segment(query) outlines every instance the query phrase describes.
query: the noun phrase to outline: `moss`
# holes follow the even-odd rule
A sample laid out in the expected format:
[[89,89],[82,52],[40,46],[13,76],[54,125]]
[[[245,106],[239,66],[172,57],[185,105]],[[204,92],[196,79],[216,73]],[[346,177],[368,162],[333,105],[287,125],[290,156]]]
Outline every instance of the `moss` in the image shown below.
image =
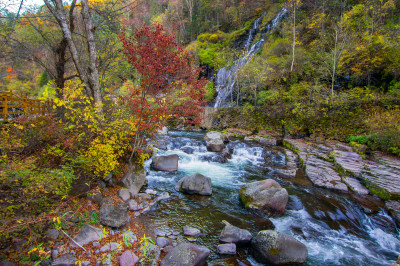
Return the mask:
[[273,255],[279,255],[281,252],[282,251],[275,248],[270,248],[269,251],[270,254]]
[[[365,185],[371,193],[377,196],[382,199],[387,200],[393,199],[393,197],[387,190],[376,185],[366,178],[365,177],[362,181],[363,185]],[[398,199],[398,195],[396,195],[397,197]]]

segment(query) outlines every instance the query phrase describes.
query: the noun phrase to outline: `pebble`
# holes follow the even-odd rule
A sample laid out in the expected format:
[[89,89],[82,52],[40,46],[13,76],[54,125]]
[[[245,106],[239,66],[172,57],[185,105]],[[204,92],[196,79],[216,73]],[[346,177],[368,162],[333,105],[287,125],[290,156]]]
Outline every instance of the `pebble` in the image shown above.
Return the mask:
[[100,244],[99,242],[92,242],[93,247],[97,247],[101,245]]

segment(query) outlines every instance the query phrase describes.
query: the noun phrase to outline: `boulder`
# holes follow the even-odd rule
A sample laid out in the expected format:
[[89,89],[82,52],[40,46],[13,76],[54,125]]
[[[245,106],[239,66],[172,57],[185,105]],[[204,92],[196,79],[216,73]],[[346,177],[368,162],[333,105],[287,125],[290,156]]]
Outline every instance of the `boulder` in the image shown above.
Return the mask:
[[225,147],[224,143],[224,139],[223,135],[220,132],[212,131],[205,134],[204,139],[208,151],[217,152],[222,152]]
[[151,166],[152,169],[158,171],[164,171],[169,172],[176,171],[178,168],[178,164],[179,156],[175,154],[171,154],[173,155],[161,156],[155,156],[152,161]]
[[128,223],[129,219],[128,210],[128,205],[125,203],[119,203],[118,205],[114,206],[112,200],[108,198],[104,198],[101,204],[100,211],[100,223],[103,225],[111,227],[118,228],[123,226]]
[[197,236],[201,234],[201,231],[198,229],[187,226],[184,226],[183,229],[184,235],[187,236]]
[[222,231],[220,235],[219,240],[222,242],[228,243],[247,244],[251,241],[252,237],[251,233],[247,230],[244,230],[234,226],[225,221],[222,222],[225,223],[225,227]]
[[182,192],[190,194],[196,194],[206,196],[212,195],[212,191],[211,180],[210,178],[197,173],[196,174],[190,175],[184,177],[176,184],[175,189]]
[[191,147],[185,146],[181,148],[182,151],[188,154],[193,154],[194,153],[194,149]]
[[179,244],[166,255],[161,262],[159,266],[197,266],[204,265],[209,254],[210,250],[205,247],[192,244]]
[[235,255],[236,253],[236,245],[234,244],[222,244],[217,246],[217,251],[219,254],[226,255]]
[[242,186],[239,192],[239,196],[241,200],[247,208],[254,210],[260,211],[270,216],[281,216],[285,211],[289,196],[287,191],[278,184],[275,180],[271,179],[267,179],[265,180],[246,184]]
[[[74,241],[80,245],[83,246],[93,241],[99,241],[103,235],[103,230],[99,228],[94,227],[90,225],[84,225],[79,232],[74,238]],[[72,247],[77,247],[77,246],[74,242],[70,242]]]
[[130,193],[129,189],[127,189],[123,188],[125,189],[120,189],[118,192],[118,194],[119,198],[120,198],[125,202],[129,200],[131,196]]
[[139,258],[131,251],[126,251],[120,256],[119,260],[120,266],[132,266],[136,265],[139,261]]
[[164,126],[165,127],[160,128],[162,129],[157,130],[157,134],[160,135],[168,135],[168,128]]
[[211,162],[222,163],[226,163],[227,161],[227,157],[223,156],[225,155],[221,153],[217,153],[215,154],[209,154],[201,156],[200,159],[204,161]]
[[251,243],[253,256],[259,263],[278,265],[286,264],[303,263],[306,261],[308,254],[307,248],[304,244],[290,236],[279,233],[275,231],[269,230],[265,230],[259,232],[255,238],[254,237]]
[[128,189],[130,194],[132,198],[136,197],[139,191],[144,185],[146,181],[146,172],[143,168],[141,169],[133,169],[135,168],[131,166],[129,170],[121,180],[121,185]]

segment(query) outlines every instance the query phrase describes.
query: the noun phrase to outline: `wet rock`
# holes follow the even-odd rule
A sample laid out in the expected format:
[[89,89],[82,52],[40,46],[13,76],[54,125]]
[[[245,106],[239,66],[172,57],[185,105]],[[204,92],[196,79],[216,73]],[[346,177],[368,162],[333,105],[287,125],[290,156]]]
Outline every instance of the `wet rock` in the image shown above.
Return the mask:
[[119,244],[115,242],[110,242],[112,243],[108,243],[104,245],[104,246],[100,248],[100,252],[114,251],[115,250],[119,249]]
[[193,154],[194,153],[194,149],[191,147],[184,146],[186,147],[181,147],[183,148],[179,149],[188,154]]
[[59,235],[60,234],[58,230],[54,229],[49,229],[46,233],[47,238],[52,241],[56,241],[58,239]]
[[156,240],[156,244],[161,248],[163,248],[169,245],[170,243],[168,239],[164,237],[158,237]]
[[118,196],[125,202],[129,200],[131,196],[129,190],[127,189],[120,189],[118,192]]
[[139,258],[131,251],[125,251],[121,256],[119,259],[120,266],[132,266],[136,265],[139,261]]
[[197,236],[201,234],[201,231],[198,229],[187,226],[184,226],[183,228],[183,232],[185,236]]
[[355,202],[362,208],[365,213],[370,214],[377,213],[381,211],[385,204],[384,201],[375,196],[367,195],[352,194],[351,196],[354,202]]
[[288,195],[287,190],[283,188],[274,180],[270,179],[266,179],[266,180],[250,183],[243,185],[239,191],[239,196],[241,200],[247,208],[254,210],[260,211],[270,216],[281,216],[285,211],[288,200]]
[[236,253],[236,245],[234,244],[222,244],[217,246],[217,251],[219,254],[226,255],[235,255]]
[[163,259],[160,264],[160,266],[178,266],[190,265],[197,266],[204,265],[209,254],[210,250],[205,247],[192,244],[180,244],[170,251]]
[[348,187],[343,183],[341,178],[338,173],[334,169],[334,164],[321,159],[314,155],[308,155],[305,163],[306,173],[309,178],[313,184],[317,186],[339,191],[344,192],[348,192]]
[[232,157],[233,150],[232,150],[227,147],[225,147],[222,152],[222,155],[227,159],[231,159]]
[[[74,241],[80,245],[83,246],[93,241],[99,241],[103,235],[103,230],[99,228],[94,227],[90,225],[84,225],[79,232],[74,238]],[[77,247],[77,246],[74,242],[70,242],[72,247]]]
[[151,166],[152,169],[158,171],[164,171],[168,172],[177,171],[178,167],[178,164],[179,156],[175,154],[171,154],[173,155],[161,156],[155,156],[152,161]]
[[241,229],[232,225],[225,221],[222,222],[226,225],[225,226],[220,235],[219,240],[222,242],[228,243],[247,244],[251,241],[252,237],[251,233],[247,230]]
[[152,245],[148,251],[147,252],[145,258],[144,256],[144,261],[141,262],[141,265],[146,266],[156,266],[158,265],[158,261],[161,255],[161,248],[156,245]]
[[253,257],[260,263],[277,265],[299,263],[303,263],[306,261],[308,254],[307,248],[304,244],[290,236],[286,235],[270,230],[265,230],[259,232],[255,238],[251,241]]
[[128,205],[125,203],[120,203],[114,207],[113,202],[111,199],[106,198],[102,201],[100,209],[100,223],[103,225],[111,227],[118,228],[123,226],[127,223],[128,223],[129,218],[128,211]]
[[170,198],[170,196],[168,192],[163,192],[158,196],[156,197],[154,201],[156,202],[168,199]]
[[204,176],[200,174],[197,173],[195,174],[183,177],[176,185],[175,187],[176,191],[185,192],[183,193],[192,194],[196,194],[204,196],[208,196],[212,195],[212,193],[211,178]]
[[128,204],[129,211],[137,211],[141,209],[137,202],[134,200],[130,200],[129,199]]
[[201,156],[200,158],[202,161],[211,162],[221,163],[222,164],[227,162],[227,157],[223,156],[225,155],[221,153],[217,153],[215,154],[209,154]]
[[132,198],[136,197],[139,191],[144,185],[146,181],[146,171],[143,169],[134,169],[134,167],[130,167],[130,168],[123,178],[121,180],[121,185],[128,189],[130,193]]
[[392,200],[388,200],[390,201],[386,201],[385,205],[385,209],[388,210],[388,211],[395,220],[398,225],[400,225],[400,202]]
[[156,195],[157,193],[158,192],[152,189],[147,189],[146,188],[145,193],[151,195]]
[[74,266],[77,260],[73,255],[69,254],[65,254],[57,258],[53,261],[52,266]]
[[213,131],[206,133],[206,135],[204,136],[204,140],[206,144],[207,150],[213,152],[222,152],[225,146],[224,141],[223,135],[220,132]]

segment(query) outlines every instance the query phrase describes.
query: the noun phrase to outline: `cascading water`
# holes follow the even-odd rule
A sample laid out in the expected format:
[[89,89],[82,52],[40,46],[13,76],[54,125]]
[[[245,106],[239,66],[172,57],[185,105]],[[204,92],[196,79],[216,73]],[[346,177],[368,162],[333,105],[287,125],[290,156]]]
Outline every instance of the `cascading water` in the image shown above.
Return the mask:
[[234,62],[232,66],[223,68],[218,71],[217,76],[215,82],[215,87],[218,94],[216,98],[214,108],[229,106],[231,101],[227,100],[230,98],[234,88],[237,74],[238,70],[244,65],[248,63],[252,56],[260,50],[265,42],[265,35],[275,30],[281,21],[286,18],[288,12],[286,8],[283,8],[277,15],[274,19],[270,21],[264,29],[261,34],[261,40],[252,45],[255,35],[261,23],[262,19],[264,15],[256,20],[253,24],[248,37],[246,44],[246,53]]
[[[149,169],[151,160],[146,162],[148,186],[160,192],[168,191],[172,199],[153,206],[154,210],[138,217],[139,221],[146,225],[149,231],[180,232],[183,226],[187,225],[200,229],[204,235],[197,239],[197,244],[207,246],[211,251],[209,261],[215,262],[225,258],[217,254],[216,247],[219,243],[218,238],[224,226],[220,221],[225,220],[234,225],[250,231],[254,236],[258,231],[268,229],[270,225],[265,218],[256,216],[245,208],[240,202],[238,192],[243,184],[272,177],[288,190],[290,197],[286,212],[282,217],[270,219],[275,226],[276,231],[293,236],[307,246],[309,255],[305,265],[389,265],[396,260],[400,250],[399,234],[393,219],[382,210],[378,213],[368,215],[346,194],[340,194],[310,185],[305,176],[288,179],[279,178],[274,175],[274,168],[278,168],[285,164],[285,154],[283,148],[276,147],[269,149],[238,141],[230,141],[229,148],[233,149],[232,158],[223,164],[204,159],[219,155],[208,151],[202,140],[203,133],[170,132],[164,143],[158,143],[166,150],[158,150],[157,155],[179,154],[179,168],[177,172],[157,172]],[[213,195],[209,197],[182,194],[174,190],[175,185],[184,175],[199,173],[212,178]],[[258,265],[245,248],[239,248],[234,262],[229,261],[228,265]],[[176,242],[188,241],[180,234]],[[215,265],[226,265],[222,263]]]

